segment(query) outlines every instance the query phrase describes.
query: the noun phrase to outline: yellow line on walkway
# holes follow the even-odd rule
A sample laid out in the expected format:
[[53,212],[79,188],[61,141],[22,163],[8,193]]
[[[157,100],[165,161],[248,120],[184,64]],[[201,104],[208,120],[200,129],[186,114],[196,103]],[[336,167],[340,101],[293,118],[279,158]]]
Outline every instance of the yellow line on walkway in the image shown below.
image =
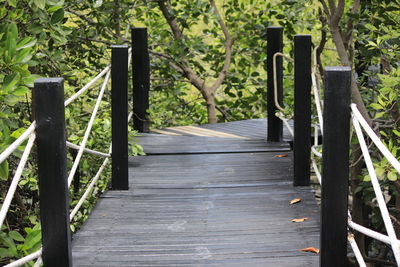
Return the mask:
[[182,134],[180,134],[173,132],[166,131],[157,129],[154,129],[151,131],[157,133],[162,134],[176,136],[182,136]]
[[190,134],[197,136],[201,136],[218,137],[234,138],[245,139],[249,139],[246,137],[240,136],[223,132],[207,129],[202,128],[194,126],[180,126],[176,127],[172,127],[168,129],[180,132]]

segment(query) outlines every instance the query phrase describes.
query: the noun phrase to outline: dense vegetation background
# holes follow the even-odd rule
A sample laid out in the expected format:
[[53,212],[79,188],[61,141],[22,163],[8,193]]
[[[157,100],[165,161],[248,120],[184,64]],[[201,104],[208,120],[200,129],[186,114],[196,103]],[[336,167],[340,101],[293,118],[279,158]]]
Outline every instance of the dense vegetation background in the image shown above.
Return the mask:
[[[314,45],[318,48],[318,62],[320,69],[328,65],[351,65],[355,73],[352,85],[353,100],[395,156],[399,159],[400,115],[399,109],[400,79],[400,31],[400,0],[319,0],[270,0],[157,0],[153,1],[135,0],[58,1],[54,0],[0,0],[0,151],[2,151],[28,127],[32,119],[30,90],[37,77],[65,77],[66,97],[78,89],[110,62],[110,46],[114,44],[129,43],[131,27],[147,27],[149,32],[152,76],[150,115],[154,127],[246,119],[265,117],[266,73],[264,66],[266,55],[265,35],[267,26],[280,25],[284,27],[285,41],[284,53],[292,55],[294,34],[312,33]],[[34,152],[20,183],[6,221],[0,232],[0,265],[35,251],[40,247],[40,227],[38,217],[38,192]],[[355,221],[379,231],[385,232],[363,161],[359,160],[360,152],[357,142],[353,139],[351,172],[352,212]],[[372,147],[375,165],[398,235],[400,232],[400,177]],[[95,87],[79,101],[65,109],[70,142],[80,143],[98,91]],[[110,118],[109,103],[105,100],[87,147],[107,152],[110,139]],[[393,261],[390,248],[358,235],[357,241],[371,263],[388,262]],[[0,200],[4,198],[23,147],[0,166]],[[291,62],[286,62],[284,83],[287,114],[291,113],[293,94],[290,88],[293,82],[293,67]],[[80,165],[82,189],[95,172],[90,166],[97,166],[101,163],[94,157],[86,155]],[[85,204],[72,224],[73,230],[86,218],[96,200],[93,196]],[[96,187],[94,196],[106,189],[107,179],[103,178]],[[82,190],[71,192],[72,205],[81,194]],[[139,146],[132,146],[131,154],[141,153]],[[69,158],[71,164],[72,152]]]

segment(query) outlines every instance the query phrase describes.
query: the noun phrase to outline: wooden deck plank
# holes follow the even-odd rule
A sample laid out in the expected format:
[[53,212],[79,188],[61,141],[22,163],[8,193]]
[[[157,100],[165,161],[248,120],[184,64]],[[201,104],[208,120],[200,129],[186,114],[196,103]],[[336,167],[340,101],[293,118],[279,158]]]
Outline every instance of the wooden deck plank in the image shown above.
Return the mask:
[[[130,191],[109,191],[103,194],[84,226],[73,237],[73,252],[74,266],[241,266],[245,264],[249,266],[318,266],[318,255],[298,251],[299,249],[312,246],[319,247],[319,210],[310,187],[292,187],[292,160],[288,145],[284,143],[268,143],[260,139],[242,139],[194,136],[167,136],[150,134],[139,138],[149,155],[129,159]],[[292,223],[292,218],[308,217],[310,219],[302,223]],[[301,202],[295,205],[289,205],[290,199],[301,197]],[[276,157],[277,154],[288,154],[288,157]],[[241,125],[257,125],[257,121]]]

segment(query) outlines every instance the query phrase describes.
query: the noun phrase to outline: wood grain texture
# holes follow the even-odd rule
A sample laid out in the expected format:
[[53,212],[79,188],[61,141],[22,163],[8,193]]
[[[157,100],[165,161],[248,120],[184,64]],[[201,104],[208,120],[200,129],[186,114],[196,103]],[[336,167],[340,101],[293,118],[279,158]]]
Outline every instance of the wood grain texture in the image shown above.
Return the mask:
[[[73,238],[73,252],[74,266],[275,266],[318,266],[318,255],[297,251],[306,247],[319,247],[319,209],[315,201],[313,193],[309,187],[292,187],[292,156],[288,145],[284,143],[268,144],[257,139],[237,140],[210,137],[147,135],[140,138],[145,150],[151,150],[153,155],[129,158],[129,191],[109,191],[102,196],[84,226]],[[309,217],[307,221],[300,223],[293,223],[291,219]],[[166,153],[168,148],[180,147],[181,152]],[[288,204],[293,198],[302,198],[301,202],[295,205]],[[274,156],[287,153],[288,157],[279,158]],[[232,148],[238,149],[243,148],[240,154]]]

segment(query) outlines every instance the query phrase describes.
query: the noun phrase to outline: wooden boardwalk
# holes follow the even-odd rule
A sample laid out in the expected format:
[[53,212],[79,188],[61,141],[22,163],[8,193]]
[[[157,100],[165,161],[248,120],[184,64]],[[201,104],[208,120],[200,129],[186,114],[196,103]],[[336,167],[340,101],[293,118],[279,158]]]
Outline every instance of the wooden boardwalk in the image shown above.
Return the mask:
[[[109,191],[103,195],[82,229],[73,236],[73,252],[74,266],[272,266],[318,266],[318,255],[297,251],[306,247],[319,247],[319,210],[310,187],[292,187],[292,164],[290,148],[287,143],[267,143],[263,138],[267,129],[263,125],[265,119],[197,127],[214,131],[201,134],[198,129],[182,129],[187,132],[181,135],[177,130],[174,135],[167,135],[171,129],[164,129],[164,134],[148,134],[139,138],[148,156],[130,158],[130,191]],[[291,219],[308,217],[307,222],[293,223]],[[301,202],[292,206],[288,203],[295,198],[302,198]],[[288,157],[275,157],[286,153]],[[196,134],[186,133],[195,130]]]

